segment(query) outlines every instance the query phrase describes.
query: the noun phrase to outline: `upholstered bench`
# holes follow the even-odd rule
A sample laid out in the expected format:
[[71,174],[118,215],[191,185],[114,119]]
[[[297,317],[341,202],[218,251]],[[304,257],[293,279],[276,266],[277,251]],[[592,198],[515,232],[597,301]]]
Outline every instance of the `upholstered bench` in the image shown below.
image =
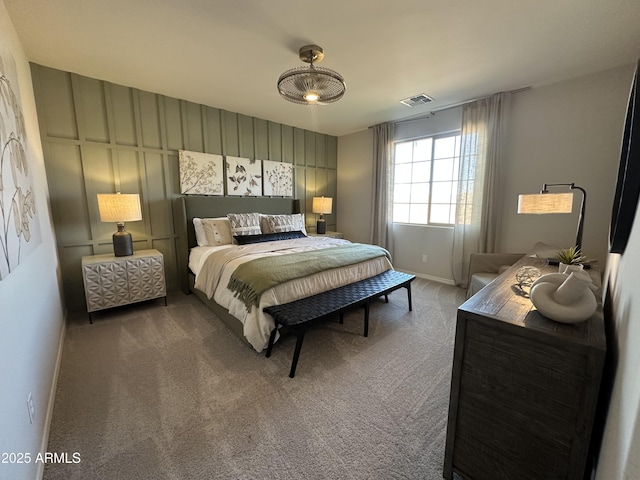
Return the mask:
[[266,354],[266,358],[270,356],[279,325],[286,326],[296,335],[297,339],[290,371],[289,377],[294,377],[297,364],[306,328],[310,322],[324,320],[339,314],[341,324],[344,312],[357,307],[364,307],[364,336],[368,337],[369,311],[369,304],[383,295],[388,303],[388,294],[397,289],[403,287],[407,289],[409,311],[412,311],[411,290],[411,283],[416,276],[393,270],[389,270],[376,276],[285,304],[270,306],[262,310],[272,316],[275,322],[275,327],[271,333]]

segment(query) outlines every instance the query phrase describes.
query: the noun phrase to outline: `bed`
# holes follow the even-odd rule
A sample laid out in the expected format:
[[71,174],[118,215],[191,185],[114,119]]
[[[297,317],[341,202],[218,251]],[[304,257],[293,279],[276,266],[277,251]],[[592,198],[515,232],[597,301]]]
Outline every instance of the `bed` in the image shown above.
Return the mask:
[[[227,244],[225,240],[220,244],[201,246],[196,238],[202,238],[202,231],[196,233],[193,218],[213,219],[224,217],[228,214],[244,214],[258,212],[270,220],[281,216],[299,213],[299,202],[293,199],[254,197],[213,197],[190,196],[178,198],[175,215],[178,225],[178,258],[182,287],[185,293],[193,293],[206,305],[240,338],[258,353],[267,347],[270,334],[274,327],[273,319],[261,310],[267,306],[285,303],[374,276],[392,268],[389,257],[375,251],[378,247],[355,244],[340,239],[306,236],[284,230],[282,234],[262,235],[270,241],[240,245]],[[257,282],[256,264],[272,265],[275,261],[288,263],[293,270],[315,268],[301,277],[299,272],[295,278],[267,284],[258,296],[245,283]],[[242,239],[258,238],[253,230]],[[340,264],[342,257],[350,259]],[[266,270],[275,271],[281,269],[267,268]],[[307,261],[310,255],[313,261]],[[296,260],[304,258],[304,262]]]

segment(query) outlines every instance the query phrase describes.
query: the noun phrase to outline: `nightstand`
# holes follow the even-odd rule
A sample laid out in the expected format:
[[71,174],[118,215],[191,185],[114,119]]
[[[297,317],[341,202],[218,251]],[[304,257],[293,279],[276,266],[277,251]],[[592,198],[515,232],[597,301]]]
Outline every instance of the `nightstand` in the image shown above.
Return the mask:
[[137,251],[133,255],[117,257],[111,254],[88,256],[82,257],[82,271],[87,308],[91,324],[92,320],[91,313],[100,310],[163,297],[166,305],[166,289],[163,256],[158,250],[150,249]]
[[326,233],[324,234],[318,234],[314,232],[310,233],[308,233],[308,236],[329,237],[330,238],[343,239],[344,237],[342,233],[340,232],[330,231],[326,231]]

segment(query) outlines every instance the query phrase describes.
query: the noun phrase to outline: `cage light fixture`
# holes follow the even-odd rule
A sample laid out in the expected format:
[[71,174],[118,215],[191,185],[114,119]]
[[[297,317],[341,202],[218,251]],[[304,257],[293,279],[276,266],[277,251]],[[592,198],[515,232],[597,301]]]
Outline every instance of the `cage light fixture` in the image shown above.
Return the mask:
[[278,91],[284,99],[297,104],[312,105],[333,103],[341,99],[346,91],[346,84],[343,77],[338,73],[330,69],[314,65],[324,59],[324,53],[322,48],[316,45],[305,45],[299,49],[299,58],[310,66],[297,67],[286,71],[279,77],[277,84]]

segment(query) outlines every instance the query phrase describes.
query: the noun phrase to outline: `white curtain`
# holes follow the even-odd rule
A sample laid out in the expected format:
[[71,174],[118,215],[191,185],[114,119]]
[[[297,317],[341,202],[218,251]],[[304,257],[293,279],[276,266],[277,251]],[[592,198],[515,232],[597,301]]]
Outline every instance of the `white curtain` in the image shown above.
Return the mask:
[[507,92],[498,94],[466,104],[463,108],[461,139],[461,152],[456,214],[456,222],[454,226],[452,265],[455,284],[466,287],[468,279],[470,253],[491,253],[495,252],[500,223],[502,198],[501,199],[500,175],[503,147],[511,94]]
[[374,145],[372,199],[371,243],[385,248],[393,255],[393,225],[392,221],[393,177],[393,156],[395,124],[390,122],[373,126],[374,136]]

